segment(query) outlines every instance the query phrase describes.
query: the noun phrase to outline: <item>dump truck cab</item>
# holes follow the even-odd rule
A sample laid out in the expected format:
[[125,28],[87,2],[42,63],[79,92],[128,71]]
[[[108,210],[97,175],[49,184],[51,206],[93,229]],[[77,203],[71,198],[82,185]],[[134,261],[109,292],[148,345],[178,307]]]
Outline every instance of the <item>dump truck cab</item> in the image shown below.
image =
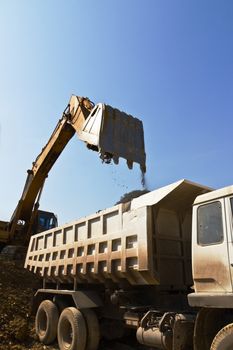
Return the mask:
[[233,223],[232,219],[233,199],[233,186],[229,186],[221,189],[197,196],[193,205],[192,232],[192,261],[193,287],[194,291],[188,295],[188,300],[189,304],[197,313],[195,320],[193,350],[231,350],[233,346],[233,238]]
[[194,203],[193,210],[192,245],[192,263],[194,286],[195,293],[192,293],[189,297],[189,301],[192,306],[217,307],[223,307],[228,299],[233,300],[233,221],[232,217],[233,211],[233,186],[229,186],[197,197]]

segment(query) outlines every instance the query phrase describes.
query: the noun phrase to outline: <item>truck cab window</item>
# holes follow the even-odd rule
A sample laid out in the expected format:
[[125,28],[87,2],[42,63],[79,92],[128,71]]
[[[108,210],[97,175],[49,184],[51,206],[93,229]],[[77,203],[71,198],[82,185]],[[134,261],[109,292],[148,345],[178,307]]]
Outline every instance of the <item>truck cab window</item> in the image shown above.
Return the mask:
[[222,211],[221,204],[220,201],[200,206],[197,213],[197,234],[198,244],[203,245],[208,245],[220,243],[223,241],[223,234]]

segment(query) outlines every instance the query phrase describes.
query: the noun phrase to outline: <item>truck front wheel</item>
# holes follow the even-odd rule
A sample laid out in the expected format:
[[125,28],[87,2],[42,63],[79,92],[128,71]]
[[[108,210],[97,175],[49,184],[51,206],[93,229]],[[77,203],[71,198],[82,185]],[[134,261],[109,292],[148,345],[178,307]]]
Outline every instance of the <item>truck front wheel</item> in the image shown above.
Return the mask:
[[211,345],[211,349],[209,350],[232,350],[233,348],[233,323],[231,323],[222,328],[217,334],[214,339]]
[[59,348],[62,350],[85,350],[87,337],[87,331],[85,322],[84,318],[82,314],[79,310],[74,307],[69,307],[64,309],[60,316],[58,324],[58,330],[57,332]]
[[59,316],[58,310],[55,304],[50,300],[44,300],[39,306],[36,316],[35,321],[36,334],[38,335],[40,341],[46,345],[50,344],[56,339],[57,327]]

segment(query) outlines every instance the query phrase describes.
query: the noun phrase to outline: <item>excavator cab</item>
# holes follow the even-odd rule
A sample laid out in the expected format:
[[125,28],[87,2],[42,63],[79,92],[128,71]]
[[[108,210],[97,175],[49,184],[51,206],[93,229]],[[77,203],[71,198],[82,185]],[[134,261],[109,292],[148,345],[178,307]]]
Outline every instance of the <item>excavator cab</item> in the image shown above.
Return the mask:
[[54,213],[40,210],[38,210],[36,224],[35,230],[36,228],[36,233],[38,233],[42,232],[46,230],[49,230],[58,226],[58,221],[56,216]]

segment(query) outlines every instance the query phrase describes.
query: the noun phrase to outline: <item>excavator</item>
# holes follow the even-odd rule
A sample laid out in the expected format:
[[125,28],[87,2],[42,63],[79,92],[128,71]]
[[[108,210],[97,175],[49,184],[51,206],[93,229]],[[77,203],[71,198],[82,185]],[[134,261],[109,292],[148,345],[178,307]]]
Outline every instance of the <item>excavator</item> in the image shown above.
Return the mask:
[[55,213],[39,210],[39,202],[45,181],[52,167],[72,137],[77,133],[79,139],[83,141],[89,149],[93,150],[98,152],[101,159],[104,163],[109,163],[112,161],[117,165],[120,157],[126,159],[128,167],[131,169],[134,163],[138,163],[143,174],[146,172],[146,159],[144,143],[143,125],[140,120],[108,105],[102,103],[94,104],[89,98],[72,95],[69,102],[55,128],[47,143],[35,160],[32,164],[32,168],[27,171],[27,176],[24,188],[20,199],[9,222],[4,221],[0,221],[0,246],[13,245],[27,246],[31,235],[53,228],[57,226],[57,219]]

